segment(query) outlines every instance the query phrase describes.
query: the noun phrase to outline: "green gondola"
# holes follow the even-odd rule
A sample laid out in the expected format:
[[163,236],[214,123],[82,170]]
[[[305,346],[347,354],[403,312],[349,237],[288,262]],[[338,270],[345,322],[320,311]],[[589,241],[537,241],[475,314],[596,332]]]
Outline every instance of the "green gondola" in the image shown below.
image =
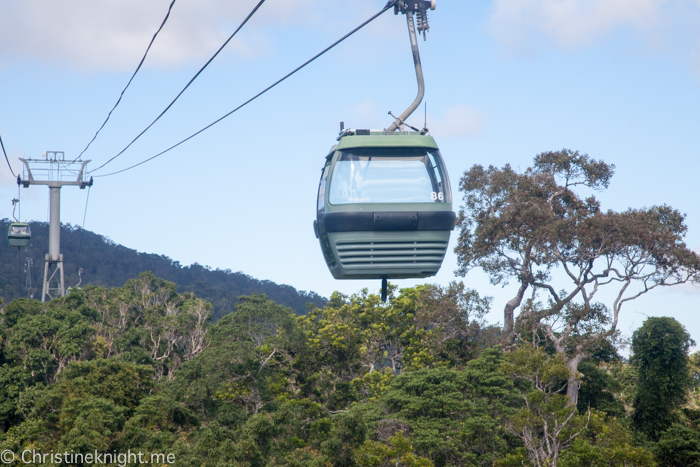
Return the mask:
[[25,223],[16,222],[10,224],[8,231],[8,242],[9,246],[14,247],[26,247],[30,245],[31,241],[31,230],[29,224]]
[[[406,15],[419,92],[412,104],[385,130],[344,130],[342,122],[338,144],[327,154],[318,191],[317,215],[313,225],[329,270],[336,279],[382,279],[382,301],[387,299],[387,279],[423,278],[435,275],[441,267],[456,220],[453,209],[449,178],[437,145],[425,127],[421,131],[407,124],[406,119],[420,106],[425,88],[413,16],[418,16],[418,31],[424,34],[429,30],[427,12],[435,9],[435,0],[399,0],[394,6],[394,12]],[[403,131],[406,126],[415,131]]]
[[318,193],[317,216],[314,227],[330,272],[337,279],[389,279],[422,278],[435,275],[441,267],[455,222],[449,178],[437,145],[432,137],[418,132],[394,132],[359,130],[350,130],[342,132],[338,144],[331,149],[322,172]]

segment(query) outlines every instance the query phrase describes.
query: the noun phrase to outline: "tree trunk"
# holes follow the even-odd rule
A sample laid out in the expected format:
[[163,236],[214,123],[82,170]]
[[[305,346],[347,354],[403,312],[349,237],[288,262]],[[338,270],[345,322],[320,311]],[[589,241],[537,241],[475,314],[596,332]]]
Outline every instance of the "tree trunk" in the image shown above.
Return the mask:
[[573,406],[577,405],[580,382],[577,376],[577,368],[586,355],[583,353],[577,353],[568,363],[570,374],[567,384],[568,405]]
[[514,330],[514,312],[520,305],[528,287],[528,283],[521,283],[521,285],[516,296],[509,301],[507,303],[504,309],[504,321],[503,338],[505,345],[513,345],[515,337]]
[[567,391],[567,395],[569,399],[567,404],[571,406],[577,405],[578,397],[578,393],[580,385],[575,376],[571,376],[568,378]]

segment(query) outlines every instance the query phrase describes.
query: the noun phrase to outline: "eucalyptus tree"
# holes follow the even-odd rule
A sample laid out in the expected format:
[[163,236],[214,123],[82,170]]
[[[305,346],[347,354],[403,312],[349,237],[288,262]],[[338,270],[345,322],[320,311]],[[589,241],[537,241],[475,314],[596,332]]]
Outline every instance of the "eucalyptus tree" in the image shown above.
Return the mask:
[[130,361],[154,364],[156,378],[172,378],[181,365],[199,355],[207,346],[207,336],[212,305],[188,292],[182,294],[176,293],[176,284],[157,277],[148,270],[136,278],[127,280],[124,286],[109,290],[102,287],[89,286],[68,295],[66,301],[83,302],[95,315],[95,348],[100,357],[120,356]]
[[[460,234],[456,250],[460,276],[478,266],[489,275],[492,283],[505,286],[510,281],[517,282],[518,290],[504,307],[504,341],[509,345],[525,332],[535,339],[545,339],[560,354],[566,356],[570,373],[567,390],[571,403],[576,404],[579,385],[576,376],[579,363],[603,340],[615,338],[620,311],[625,304],[655,289],[700,280],[700,257],[686,246],[683,239],[687,229],[683,214],[666,205],[617,212],[603,209],[591,192],[608,188],[615,166],[568,149],[554,152],[544,152],[535,157],[533,166],[520,173],[507,164],[504,168],[474,166],[464,174],[459,186],[465,197],[458,219]],[[598,301],[604,290],[613,296],[609,303]],[[520,306],[521,310],[516,321],[515,312]]]

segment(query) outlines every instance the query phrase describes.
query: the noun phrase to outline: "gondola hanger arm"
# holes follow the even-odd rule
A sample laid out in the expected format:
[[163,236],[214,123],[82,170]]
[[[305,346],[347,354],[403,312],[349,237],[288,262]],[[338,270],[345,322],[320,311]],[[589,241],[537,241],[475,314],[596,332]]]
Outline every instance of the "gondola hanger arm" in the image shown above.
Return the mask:
[[[403,127],[407,119],[418,107],[421,103],[425,93],[425,86],[417,39],[416,29],[424,34],[424,40],[429,29],[427,14],[427,9],[435,9],[435,0],[401,0],[394,5],[394,10],[395,14],[402,13],[406,15],[409,34],[418,87],[417,96],[413,102],[385,131],[392,132]],[[418,26],[417,29],[413,19],[414,13],[418,19]]]
[[19,202],[19,199],[13,198],[12,201],[13,210],[12,215],[15,220],[15,222],[20,222],[15,215],[15,211],[16,207]]

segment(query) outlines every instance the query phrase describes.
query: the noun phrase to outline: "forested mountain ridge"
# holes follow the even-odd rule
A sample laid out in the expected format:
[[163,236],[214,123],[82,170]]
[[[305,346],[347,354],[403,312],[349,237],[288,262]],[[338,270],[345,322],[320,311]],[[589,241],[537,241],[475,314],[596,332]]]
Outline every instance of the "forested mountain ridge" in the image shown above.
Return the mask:
[[[83,268],[81,286],[92,285],[111,287],[121,287],[129,279],[134,278],[144,271],[151,271],[158,277],[177,283],[179,292],[194,292],[198,297],[208,300],[214,306],[212,319],[216,320],[233,310],[239,296],[255,293],[265,294],[277,303],[294,309],[297,314],[306,313],[307,303],[322,307],[327,300],[313,292],[298,291],[290,286],[277,284],[271,281],[255,279],[241,272],[208,268],[196,263],[186,267],[166,256],[139,252],[115,243],[106,237],[69,224],[61,226],[61,251],[64,256],[64,266],[66,287],[77,285],[79,280],[77,272],[79,267]],[[32,233],[32,245],[19,251],[6,245],[0,248],[0,295],[6,303],[18,297],[27,297],[32,294],[39,299],[43,274],[44,257],[48,250],[48,223],[30,222]],[[26,289],[26,258],[32,258],[31,275],[32,287],[30,293]],[[0,223],[0,232],[7,232],[10,221],[4,218]]]

